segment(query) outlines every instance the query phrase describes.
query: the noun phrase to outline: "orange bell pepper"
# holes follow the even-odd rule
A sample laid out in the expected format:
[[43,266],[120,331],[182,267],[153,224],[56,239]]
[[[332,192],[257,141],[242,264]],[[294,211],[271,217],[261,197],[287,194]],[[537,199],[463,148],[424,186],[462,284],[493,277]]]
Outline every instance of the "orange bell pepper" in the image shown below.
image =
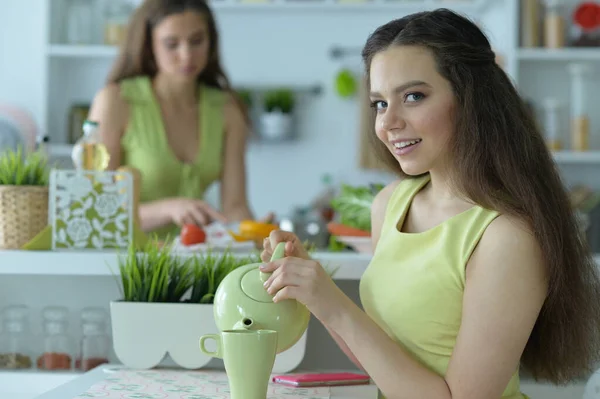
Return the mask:
[[229,232],[236,241],[262,240],[267,237],[274,230],[278,229],[278,226],[274,224],[265,223],[252,220],[244,220],[240,222],[239,232]]

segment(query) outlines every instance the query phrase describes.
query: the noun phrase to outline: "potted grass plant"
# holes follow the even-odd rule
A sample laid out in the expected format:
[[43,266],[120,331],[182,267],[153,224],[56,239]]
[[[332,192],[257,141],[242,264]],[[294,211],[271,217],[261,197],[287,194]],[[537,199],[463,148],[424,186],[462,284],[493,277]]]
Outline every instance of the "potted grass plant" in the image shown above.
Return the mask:
[[176,255],[169,247],[159,246],[157,240],[149,240],[142,252],[131,246],[126,254],[119,258],[118,264],[121,299],[111,302],[110,307],[114,350],[120,361],[128,367],[143,369],[153,368],[161,363],[167,354],[179,366],[189,369],[201,368],[211,360],[198,349],[198,340],[201,335],[218,332],[214,320],[212,304],[216,290],[225,276],[239,266],[260,261],[258,254],[239,257],[228,251],[220,252],[208,252],[191,255]]
[[49,171],[46,157],[40,152],[33,152],[27,153],[20,147],[16,150],[9,149],[0,154],[0,249],[20,249],[48,225]]
[[283,88],[265,92],[264,98],[264,108],[260,118],[260,127],[261,135],[265,138],[275,140],[287,139],[292,136],[293,122],[293,113],[295,106],[295,102],[294,93],[288,89]]

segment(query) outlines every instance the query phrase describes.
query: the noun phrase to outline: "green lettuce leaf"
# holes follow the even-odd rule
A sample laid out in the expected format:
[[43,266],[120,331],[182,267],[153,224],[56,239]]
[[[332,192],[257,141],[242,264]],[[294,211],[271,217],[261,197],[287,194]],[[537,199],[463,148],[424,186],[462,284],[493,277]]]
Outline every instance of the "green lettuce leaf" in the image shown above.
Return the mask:
[[353,186],[342,184],[339,195],[332,200],[331,205],[335,212],[339,215],[340,223],[351,227],[370,232],[371,228],[371,205],[376,194],[383,189],[384,185],[379,183],[366,186]]

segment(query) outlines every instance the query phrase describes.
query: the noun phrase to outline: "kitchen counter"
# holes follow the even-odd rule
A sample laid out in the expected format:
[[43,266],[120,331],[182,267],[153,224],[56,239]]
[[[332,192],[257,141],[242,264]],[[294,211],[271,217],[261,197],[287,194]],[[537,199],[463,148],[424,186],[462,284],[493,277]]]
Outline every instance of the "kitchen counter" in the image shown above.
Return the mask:
[[[126,255],[120,255],[115,251],[38,251],[16,250],[0,250],[0,275],[19,275],[64,276],[113,277],[119,273],[118,264],[118,258]],[[333,278],[340,280],[359,280],[370,261],[373,255],[348,251],[338,252],[318,251],[312,254],[313,258],[321,262],[327,268],[338,269]],[[182,253],[181,256],[193,256],[193,253]],[[244,256],[249,253],[240,253],[235,255]]]
[[[66,384],[57,387],[37,397],[36,399],[72,399],[84,393],[91,387],[96,384],[100,383],[105,379],[121,369],[122,366],[103,365],[96,368],[75,378]],[[329,399],[375,399],[377,396],[377,388],[373,385],[361,385],[357,386],[331,387]],[[182,371],[183,374],[188,371]]]

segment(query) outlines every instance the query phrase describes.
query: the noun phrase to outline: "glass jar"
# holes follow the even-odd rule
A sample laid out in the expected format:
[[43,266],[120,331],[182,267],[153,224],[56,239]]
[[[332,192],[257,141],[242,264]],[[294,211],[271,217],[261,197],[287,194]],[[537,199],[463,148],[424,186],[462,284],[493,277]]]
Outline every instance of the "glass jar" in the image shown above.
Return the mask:
[[106,45],[112,45],[119,46],[125,39],[129,18],[133,10],[129,4],[121,0],[112,0],[106,3],[104,30],[104,41]]
[[68,310],[63,307],[51,307],[44,308],[42,313],[44,334],[43,345],[43,352],[37,361],[38,368],[44,370],[70,370],[73,356],[73,342],[72,337],[67,333],[68,325]]
[[23,305],[13,305],[5,308],[2,313],[2,322],[3,330],[0,336],[0,369],[28,369],[32,367],[31,353],[32,339],[29,327],[29,310],[27,306]]
[[589,150],[589,142],[590,130],[588,102],[586,86],[589,85],[588,78],[591,74],[592,68],[589,64],[581,63],[571,63],[568,68],[571,78],[571,130],[572,150],[577,151],[585,151]]
[[82,333],[82,337],[79,350],[79,355],[76,361],[75,368],[79,370],[86,371],[93,369],[102,364],[108,363],[111,341],[106,331],[107,323],[107,313],[101,308],[84,308],[81,313]]
[[92,43],[92,38],[93,34],[92,30],[93,22],[93,12],[90,0],[70,0],[66,3],[67,5],[66,16],[67,20],[65,25],[66,29],[66,35],[65,40],[67,44],[82,45],[87,45]]
[[562,136],[561,132],[563,127],[561,123],[561,113],[563,105],[557,98],[545,98],[542,104],[543,113],[544,113],[543,122],[544,120],[543,128],[546,141],[549,150],[554,151],[559,151],[563,149],[563,141],[561,137]]
[[540,24],[541,4],[539,0],[520,0],[520,13],[521,17],[520,22],[520,43],[522,48],[539,47],[540,45],[541,34]]
[[544,43],[546,48],[561,48],[565,46],[566,38],[566,25],[564,13],[564,5],[562,0],[545,0],[544,33]]

